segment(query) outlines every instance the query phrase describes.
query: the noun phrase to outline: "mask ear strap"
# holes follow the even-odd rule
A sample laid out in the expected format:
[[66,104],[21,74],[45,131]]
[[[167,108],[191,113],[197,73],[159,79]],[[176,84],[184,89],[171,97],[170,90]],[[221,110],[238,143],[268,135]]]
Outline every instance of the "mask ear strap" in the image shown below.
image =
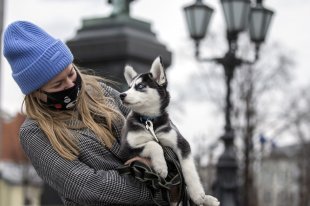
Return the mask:
[[41,101],[46,102],[47,102],[47,96],[43,90],[39,89],[37,89],[34,94],[35,97]]

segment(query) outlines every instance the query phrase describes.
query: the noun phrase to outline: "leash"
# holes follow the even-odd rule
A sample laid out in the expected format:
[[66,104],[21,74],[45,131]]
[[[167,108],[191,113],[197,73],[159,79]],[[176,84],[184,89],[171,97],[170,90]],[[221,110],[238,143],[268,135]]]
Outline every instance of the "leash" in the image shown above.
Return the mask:
[[169,193],[172,187],[179,187],[178,201],[177,205],[180,205],[182,201],[182,206],[190,206],[189,200],[190,201],[187,193],[183,175],[181,170],[181,166],[177,160],[176,156],[172,149],[167,147],[163,147],[164,151],[165,158],[167,163],[169,173],[165,179],[161,177],[150,167],[146,165],[141,162],[137,161],[132,162],[130,165],[125,165],[118,168],[117,169],[120,175],[128,175],[132,176],[141,182],[145,183],[147,187],[151,190],[153,202],[158,206],[169,206],[171,201]]
[[186,186],[185,181],[184,183],[184,178],[181,167],[180,163],[175,159],[177,159],[175,154],[171,149],[163,148],[164,150],[165,159],[167,160],[171,160],[173,165],[174,165],[175,171],[173,171],[173,168],[169,168],[169,165],[168,168],[169,173],[172,169],[172,172],[175,172],[176,174],[174,178],[177,178],[179,181],[179,195],[177,205],[180,205],[181,201],[183,206],[187,206],[189,203],[189,197],[187,193]]

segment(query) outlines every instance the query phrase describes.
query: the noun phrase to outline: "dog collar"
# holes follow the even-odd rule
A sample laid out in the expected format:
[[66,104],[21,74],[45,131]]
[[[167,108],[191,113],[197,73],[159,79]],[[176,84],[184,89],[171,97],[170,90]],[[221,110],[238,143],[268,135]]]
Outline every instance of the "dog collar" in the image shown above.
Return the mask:
[[144,124],[145,124],[146,120],[147,122],[148,120],[154,122],[157,118],[158,120],[158,117],[154,117],[144,116],[140,116],[139,119],[140,122]]

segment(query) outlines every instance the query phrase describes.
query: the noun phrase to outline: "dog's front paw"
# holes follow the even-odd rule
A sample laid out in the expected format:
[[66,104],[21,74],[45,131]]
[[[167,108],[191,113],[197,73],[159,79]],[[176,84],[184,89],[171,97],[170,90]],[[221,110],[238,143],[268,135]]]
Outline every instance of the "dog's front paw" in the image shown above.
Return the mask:
[[208,195],[203,194],[205,193],[201,193],[196,195],[194,195],[196,196],[192,198],[193,201],[196,205],[203,206],[201,205],[206,206],[219,206],[220,204],[220,203],[215,197]]
[[204,201],[203,205],[206,206],[219,206],[220,204],[220,203],[217,198],[214,197],[209,195],[205,195],[204,197]]
[[166,178],[168,174],[168,169],[166,163],[163,163],[159,164],[153,164],[153,167],[156,173],[157,173],[161,176],[159,177]]
[[165,168],[154,168],[154,169],[156,172],[157,173],[161,176],[159,177],[166,178],[168,174],[168,170],[166,166]]
[[198,193],[190,195],[192,199],[192,200],[196,205],[200,205],[199,206],[204,204],[204,200],[205,194],[203,193]]

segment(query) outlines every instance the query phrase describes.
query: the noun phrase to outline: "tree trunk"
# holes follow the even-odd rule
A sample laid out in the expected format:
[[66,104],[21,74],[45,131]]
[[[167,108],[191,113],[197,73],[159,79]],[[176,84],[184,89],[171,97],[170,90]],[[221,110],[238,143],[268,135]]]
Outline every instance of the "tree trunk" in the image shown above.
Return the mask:
[[246,86],[249,86],[245,93],[245,105],[246,103],[245,116],[246,122],[244,134],[244,181],[243,190],[244,194],[243,199],[243,205],[246,206],[257,206],[257,195],[256,188],[254,183],[253,164],[254,159],[253,158],[253,138],[255,129],[255,125],[256,126],[254,121],[255,117],[255,109],[253,105],[253,86],[251,83]]

